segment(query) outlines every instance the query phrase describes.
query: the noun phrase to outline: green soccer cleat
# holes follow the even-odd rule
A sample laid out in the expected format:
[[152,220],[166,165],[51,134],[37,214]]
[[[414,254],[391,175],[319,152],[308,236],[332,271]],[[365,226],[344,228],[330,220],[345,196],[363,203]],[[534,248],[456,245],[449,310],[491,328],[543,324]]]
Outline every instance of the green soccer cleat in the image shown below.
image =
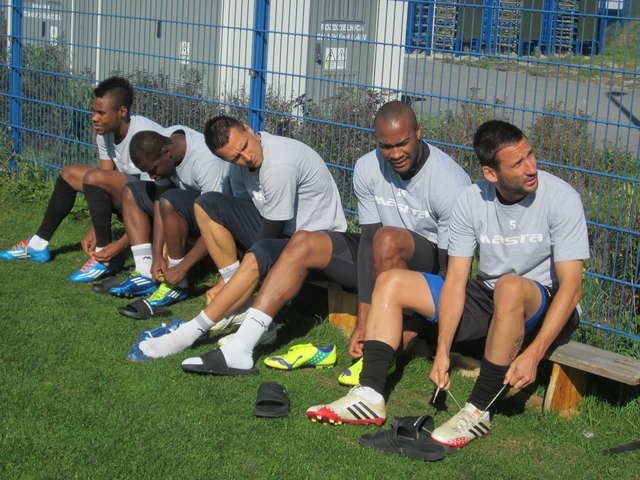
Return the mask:
[[265,365],[274,368],[284,370],[291,370],[307,366],[313,366],[317,368],[333,367],[337,360],[336,349],[335,345],[331,345],[320,347],[313,346],[312,344],[301,344],[292,346],[286,354],[269,357],[264,360]]

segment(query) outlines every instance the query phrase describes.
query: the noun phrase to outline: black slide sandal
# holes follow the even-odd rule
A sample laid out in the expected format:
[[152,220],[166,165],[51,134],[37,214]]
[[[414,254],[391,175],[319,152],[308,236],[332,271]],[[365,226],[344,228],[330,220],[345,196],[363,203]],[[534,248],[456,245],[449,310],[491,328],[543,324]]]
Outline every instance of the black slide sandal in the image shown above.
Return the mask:
[[433,417],[425,415],[421,417],[394,417],[394,425],[392,429],[381,432],[366,434],[360,437],[359,442],[362,446],[389,453],[396,453],[411,458],[427,461],[434,461],[441,460],[446,454],[456,451],[435,442],[431,437],[431,432],[434,427]]
[[137,300],[117,309],[120,314],[127,317],[139,320],[147,319],[156,316],[166,317],[171,315],[172,311],[166,307],[154,307],[150,305],[146,299],[137,299]]
[[202,361],[202,365],[192,364],[182,364],[183,371],[190,373],[208,374],[212,375],[229,376],[239,376],[256,375],[260,372],[257,368],[253,367],[249,369],[241,369],[230,367],[227,364],[223,354],[220,349],[214,349],[199,357]]
[[290,403],[287,391],[284,386],[274,382],[264,382],[258,387],[258,392],[253,411],[253,416],[260,417],[273,418],[287,416],[290,411]]

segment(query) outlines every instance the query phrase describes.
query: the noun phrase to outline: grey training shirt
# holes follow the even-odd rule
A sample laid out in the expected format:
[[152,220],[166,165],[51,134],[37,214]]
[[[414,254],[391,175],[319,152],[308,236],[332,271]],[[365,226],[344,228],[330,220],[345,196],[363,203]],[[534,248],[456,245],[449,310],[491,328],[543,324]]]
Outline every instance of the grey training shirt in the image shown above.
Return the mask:
[[252,201],[263,218],[274,221],[286,221],[284,233],[290,235],[299,230],[319,231],[321,230],[346,231],[347,225],[337,187],[327,167],[321,157],[307,145],[294,139],[272,135],[266,132],[260,132],[263,152],[263,164],[253,172],[246,168],[239,168],[239,175]]
[[495,186],[486,180],[482,180],[464,190],[453,211],[450,226],[449,256],[472,257],[477,246],[479,246],[479,258],[478,279],[483,281],[490,288],[494,288],[498,278],[506,274],[515,274],[538,282],[548,287],[558,288],[553,262],[589,259],[589,250],[587,229],[583,206],[579,194],[567,183],[554,175],[538,170],[538,189],[517,203],[510,205],[503,204],[497,199]]
[[412,178],[404,181],[377,149],[366,154],[356,162],[353,179],[354,190],[358,199],[358,209],[359,221],[362,225],[380,223],[384,226],[392,226],[406,229],[417,233],[442,249],[447,249],[449,242],[449,216],[461,190],[472,183],[466,172],[447,154],[433,145],[427,144],[430,151],[429,157],[422,167]]

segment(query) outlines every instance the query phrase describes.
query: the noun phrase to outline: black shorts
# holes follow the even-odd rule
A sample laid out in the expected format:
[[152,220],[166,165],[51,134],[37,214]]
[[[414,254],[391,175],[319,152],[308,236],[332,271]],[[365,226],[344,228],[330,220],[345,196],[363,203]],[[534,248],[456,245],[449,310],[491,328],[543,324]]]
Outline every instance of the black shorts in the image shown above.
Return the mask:
[[229,230],[235,241],[240,251],[244,252],[250,248],[256,240],[262,224],[263,219],[250,199],[240,199],[226,194],[215,192],[209,192],[202,195],[196,199],[195,203],[199,205],[213,221]]
[[353,291],[357,290],[357,265],[358,249],[360,237],[360,233],[325,231],[332,241],[332,256],[327,266],[323,269],[318,271],[320,278],[327,279],[339,285],[346,290]]
[[195,218],[194,209],[194,201],[200,196],[200,192],[192,190],[183,190],[176,188],[172,188],[161,194],[160,199],[168,201],[176,212],[186,221],[189,231],[189,237],[196,238],[200,236],[200,232]]
[[[195,218],[193,208],[194,202],[200,195],[198,191],[184,190],[176,188],[170,188],[159,195],[160,199],[168,201],[180,216],[185,219],[189,230],[189,236],[193,238],[199,237],[200,233]],[[154,201],[157,195],[157,187],[155,182],[135,180],[126,183],[126,185],[131,192],[139,208],[152,218],[153,212]]]
[[258,264],[260,275],[260,279],[264,279],[269,270],[277,260],[287,244],[289,237],[283,238],[256,240],[262,224],[263,219],[250,199],[241,199],[228,195],[215,192],[209,192],[199,197],[196,201],[213,221],[226,228],[234,238],[241,253],[249,252],[253,253]]
[[259,270],[260,280],[264,279],[271,268],[277,260],[286,246],[290,238],[276,238],[272,239],[266,239],[256,240],[247,251],[252,253],[255,257],[258,265]]
[[410,260],[406,263],[409,270],[422,272],[437,273],[439,268],[438,263],[438,252],[437,245],[428,240],[415,232],[408,230],[408,231],[413,237],[415,246],[414,253]]
[[148,215],[153,218],[153,205],[156,192],[156,187],[154,182],[150,181],[133,180],[127,182],[126,186],[131,192],[138,207]]

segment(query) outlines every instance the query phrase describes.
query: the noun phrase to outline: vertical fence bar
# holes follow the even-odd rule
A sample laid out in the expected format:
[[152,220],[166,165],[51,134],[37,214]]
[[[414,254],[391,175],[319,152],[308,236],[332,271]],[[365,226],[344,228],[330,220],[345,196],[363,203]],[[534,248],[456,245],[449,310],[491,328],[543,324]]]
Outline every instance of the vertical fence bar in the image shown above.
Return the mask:
[[[12,152],[18,155],[21,151],[22,108],[22,56],[23,0],[13,0],[12,5],[11,20],[11,28],[10,73],[10,79],[9,84],[11,137],[13,141]],[[17,168],[17,162],[13,155],[9,163],[9,167],[13,169]]]
[[249,106],[249,125],[254,131],[258,131],[263,128],[266,93],[266,74],[267,52],[267,31],[269,24],[269,0],[255,0],[254,25],[251,76]]

